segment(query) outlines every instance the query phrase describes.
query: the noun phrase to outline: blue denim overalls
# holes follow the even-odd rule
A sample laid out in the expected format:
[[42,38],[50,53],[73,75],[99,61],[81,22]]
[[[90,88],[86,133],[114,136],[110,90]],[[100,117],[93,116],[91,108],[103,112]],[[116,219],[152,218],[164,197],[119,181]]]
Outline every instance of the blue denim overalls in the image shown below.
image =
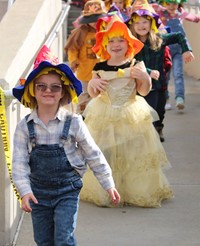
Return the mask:
[[33,193],[38,200],[38,204],[34,204],[31,200],[30,202],[32,210],[32,218],[34,233],[34,239],[38,246],[75,246],[76,244],[74,233],[76,225],[79,200],[79,194],[82,187],[82,180],[79,174],[71,166],[66,156],[63,145],[67,138],[71,121],[71,117],[67,117],[63,129],[62,135],[59,144],[45,145],[41,145],[37,144],[37,137],[34,128],[34,124],[32,120],[27,123],[31,142],[32,144],[32,150],[30,154],[30,180]]
[[[180,45],[178,44],[171,44],[173,45],[169,45],[170,51],[172,58],[172,71],[174,79],[175,91],[175,98],[180,97],[184,99],[185,97],[184,78],[183,71],[183,67],[182,50]],[[167,11],[166,10],[164,14],[166,18],[166,25],[170,27],[172,33],[173,32],[181,32],[186,38],[186,35],[182,24],[179,18],[171,18],[173,19],[168,18],[169,15]]]

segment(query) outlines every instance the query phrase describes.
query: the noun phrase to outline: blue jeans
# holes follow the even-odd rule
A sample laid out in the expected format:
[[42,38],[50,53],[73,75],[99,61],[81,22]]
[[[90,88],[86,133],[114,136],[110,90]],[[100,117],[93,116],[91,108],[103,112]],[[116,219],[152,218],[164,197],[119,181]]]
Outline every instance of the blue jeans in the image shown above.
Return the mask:
[[[51,195],[47,196],[47,188],[44,189],[44,194],[45,198],[43,199],[37,196],[37,188],[40,194],[40,197],[42,196],[42,189],[41,185],[34,185],[34,193],[38,200],[39,204],[35,204],[32,202],[30,202],[32,210],[32,220],[34,232],[34,239],[38,246],[76,246],[76,241],[74,235],[74,231],[75,231],[78,212],[79,196],[80,189],[82,186],[82,182],[79,178],[78,180],[73,182],[73,185],[69,184],[68,186],[63,187],[63,190],[60,188],[57,196],[52,197]],[[49,193],[51,194],[53,189],[49,188]]]
[[[174,80],[175,90],[175,98],[180,97],[185,98],[184,78],[183,72],[183,68],[182,51],[181,46],[178,44],[171,44],[173,45],[169,45],[170,51],[172,58],[172,71]],[[185,32],[182,24],[179,18],[169,18],[168,20],[168,15],[167,11],[165,12],[167,21],[166,25],[170,27],[172,32],[181,32],[185,38]],[[187,40],[188,45],[190,46],[188,42]]]
[[169,45],[170,49],[170,51],[172,58],[172,71],[174,80],[175,90],[175,98],[180,97],[185,98],[185,94],[184,79],[183,68],[183,64],[181,48],[178,44],[174,44],[176,45]]

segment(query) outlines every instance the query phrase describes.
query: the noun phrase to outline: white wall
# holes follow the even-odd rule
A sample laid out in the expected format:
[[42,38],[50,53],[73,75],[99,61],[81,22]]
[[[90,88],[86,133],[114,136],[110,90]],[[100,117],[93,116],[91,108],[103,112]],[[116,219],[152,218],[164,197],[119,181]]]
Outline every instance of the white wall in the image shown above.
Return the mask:
[[[200,21],[199,23],[195,23],[187,21],[184,21],[184,25],[187,37],[189,41],[193,51],[194,57],[195,55],[195,60],[192,62],[184,65],[184,69],[186,73],[190,76],[194,77],[194,78],[199,80],[200,78],[200,44],[199,46],[200,38]],[[199,5],[189,7],[188,5],[185,6],[185,10],[190,12],[198,16],[200,16],[200,1],[199,4]],[[193,2],[199,2],[194,0],[193,0]],[[189,1],[191,2],[192,0],[191,0]]]

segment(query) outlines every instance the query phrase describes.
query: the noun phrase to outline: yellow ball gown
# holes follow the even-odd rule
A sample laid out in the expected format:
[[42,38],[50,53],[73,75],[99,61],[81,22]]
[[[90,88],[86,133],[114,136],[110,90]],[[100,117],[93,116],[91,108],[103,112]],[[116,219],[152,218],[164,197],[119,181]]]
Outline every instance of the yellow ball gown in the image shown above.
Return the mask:
[[[162,169],[166,167],[170,167],[165,151],[161,143],[158,135],[152,123],[158,119],[158,115],[148,104],[143,97],[136,95],[136,84],[134,79],[126,78],[115,78],[113,72],[105,71],[100,71],[102,79],[109,81],[107,91],[92,99],[88,104],[84,113],[85,118],[85,122],[89,130],[95,141],[102,151],[111,167],[116,187],[121,196],[121,206],[128,205],[146,207],[157,207],[161,206],[161,201],[165,199],[169,199],[173,197],[173,192]],[[106,191],[103,190],[90,169],[83,177],[83,187],[80,196],[80,200],[91,202],[99,206],[112,207],[112,203]]]

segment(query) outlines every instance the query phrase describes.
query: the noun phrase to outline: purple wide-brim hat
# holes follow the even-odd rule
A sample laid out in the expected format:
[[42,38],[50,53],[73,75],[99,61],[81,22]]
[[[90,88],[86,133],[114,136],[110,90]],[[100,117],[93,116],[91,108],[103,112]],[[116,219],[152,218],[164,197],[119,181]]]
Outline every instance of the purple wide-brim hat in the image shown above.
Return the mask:
[[161,25],[162,22],[161,21],[159,15],[148,10],[144,9],[140,9],[133,11],[130,20],[134,14],[138,14],[137,15],[142,17],[143,16],[149,16],[155,19],[157,28]]
[[59,70],[65,74],[65,75],[72,83],[78,97],[82,92],[82,85],[81,83],[76,77],[69,66],[68,65],[63,63],[56,65],[54,65],[47,61],[42,61],[29,75],[26,80],[24,84],[22,85],[17,86],[13,88],[13,93],[14,97],[18,99],[21,102],[22,97],[24,93],[25,88],[30,82],[34,80],[34,79],[43,69],[48,68],[54,68]]

